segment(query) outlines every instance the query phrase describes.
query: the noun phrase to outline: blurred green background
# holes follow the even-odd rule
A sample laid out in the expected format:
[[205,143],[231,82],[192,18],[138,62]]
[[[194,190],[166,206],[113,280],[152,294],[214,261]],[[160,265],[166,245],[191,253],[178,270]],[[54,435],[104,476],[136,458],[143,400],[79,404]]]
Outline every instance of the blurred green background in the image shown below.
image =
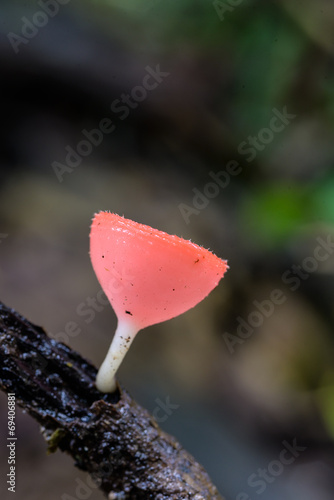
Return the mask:
[[[1,91],[2,129],[0,139],[0,299],[100,365],[117,323],[112,309],[97,302],[92,320],[79,313],[100,290],[88,257],[88,233],[93,213],[106,209],[201,244],[229,262],[230,269],[218,288],[192,311],[139,334],[118,374],[122,383],[138,401],[154,413],[168,397],[175,409],[161,416],[160,425],[174,436],[203,464],[226,500],[282,499],[327,500],[334,495],[334,313],[334,167],[334,3],[324,0],[169,1],[71,0],[67,2],[41,0],[37,2],[1,2]],[[56,499],[75,494],[78,479],[86,476],[74,468],[72,460],[59,452],[46,458],[46,446],[34,421],[18,409],[17,424],[18,481],[16,498],[28,500]],[[115,128],[78,158],[79,143],[107,117]],[[290,465],[276,465],[285,442],[304,448]],[[1,498],[10,498],[4,479],[7,472],[6,454],[1,451]],[[6,396],[0,395],[0,435],[6,436]],[[142,91],[146,74],[161,71],[156,88]],[[80,331],[76,335],[65,333],[68,322],[76,322]],[[72,151],[72,164],[66,164],[67,147]],[[131,98],[121,114],[120,100]],[[91,491],[89,498],[102,499],[100,492]]]

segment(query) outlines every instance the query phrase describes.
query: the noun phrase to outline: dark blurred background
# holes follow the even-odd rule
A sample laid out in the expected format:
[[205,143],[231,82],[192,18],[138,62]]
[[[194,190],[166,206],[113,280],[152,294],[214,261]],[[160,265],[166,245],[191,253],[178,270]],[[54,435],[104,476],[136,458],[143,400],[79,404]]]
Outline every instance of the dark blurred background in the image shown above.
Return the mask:
[[[0,299],[72,346],[98,366],[102,362],[117,322],[111,307],[99,303],[99,287],[88,256],[88,236],[92,215],[106,209],[198,243],[229,261],[230,270],[212,295],[188,313],[140,333],[120,370],[119,378],[135,399],[158,416],[160,425],[174,436],[203,464],[226,500],[330,500],[334,494],[334,312],[334,3],[327,0],[164,1],[160,0],[43,0],[27,2],[3,0],[0,6],[1,116],[0,173]],[[36,423],[17,409],[17,498],[28,500],[76,498],[77,481],[86,482],[86,475],[74,468],[72,459],[58,452],[46,458],[46,446]],[[7,452],[2,438],[0,477],[1,498],[12,498],[6,488]],[[0,435],[6,437],[7,396],[0,394]],[[102,495],[94,489],[83,498],[102,499]]]

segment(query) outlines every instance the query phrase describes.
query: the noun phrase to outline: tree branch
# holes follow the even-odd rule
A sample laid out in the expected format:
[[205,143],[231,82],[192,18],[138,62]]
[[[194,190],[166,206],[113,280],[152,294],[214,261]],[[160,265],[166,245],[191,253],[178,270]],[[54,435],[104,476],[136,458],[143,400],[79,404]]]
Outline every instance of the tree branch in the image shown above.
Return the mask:
[[0,303],[0,386],[2,390],[15,394],[17,403],[42,425],[49,452],[59,449],[68,453],[74,458],[77,467],[91,474],[101,490],[112,499],[132,500],[147,499],[163,500],[168,499],[223,500],[205,471],[195,460],[175,439],[161,430],[148,412],[140,406],[120,386],[117,393],[109,395],[99,393],[94,384],[97,369],[66,345],[49,338],[41,327],[34,325],[13,310]]

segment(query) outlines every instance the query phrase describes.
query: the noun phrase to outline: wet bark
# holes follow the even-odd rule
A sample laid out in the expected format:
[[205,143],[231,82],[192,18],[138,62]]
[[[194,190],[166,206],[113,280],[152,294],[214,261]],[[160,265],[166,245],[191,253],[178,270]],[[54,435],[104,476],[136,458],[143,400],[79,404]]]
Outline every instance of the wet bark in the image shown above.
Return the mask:
[[171,436],[162,431],[149,413],[135,402],[123,388],[119,387],[117,393],[109,395],[102,394],[95,387],[96,368],[68,346],[48,337],[42,328],[34,325],[16,312],[0,302],[0,388],[6,392],[15,393],[17,403],[41,424],[49,453],[59,449],[70,454],[78,468],[88,472],[110,500],[152,499],[159,500],[170,499],[223,500],[205,471],[185,449]]

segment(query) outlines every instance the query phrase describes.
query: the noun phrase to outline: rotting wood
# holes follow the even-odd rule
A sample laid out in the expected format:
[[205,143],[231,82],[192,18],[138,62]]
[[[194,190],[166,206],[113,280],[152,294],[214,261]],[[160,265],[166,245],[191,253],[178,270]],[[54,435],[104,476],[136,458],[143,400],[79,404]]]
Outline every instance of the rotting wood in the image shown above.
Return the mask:
[[48,337],[46,332],[0,302],[0,388],[6,392],[15,393],[17,403],[41,424],[49,453],[59,449],[70,454],[78,468],[91,474],[101,490],[111,499],[127,500],[168,499],[223,500],[203,467],[172,437],[160,429],[152,416],[134,401],[121,386],[116,394],[101,394],[94,385],[97,369],[79,354],[66,345]]

